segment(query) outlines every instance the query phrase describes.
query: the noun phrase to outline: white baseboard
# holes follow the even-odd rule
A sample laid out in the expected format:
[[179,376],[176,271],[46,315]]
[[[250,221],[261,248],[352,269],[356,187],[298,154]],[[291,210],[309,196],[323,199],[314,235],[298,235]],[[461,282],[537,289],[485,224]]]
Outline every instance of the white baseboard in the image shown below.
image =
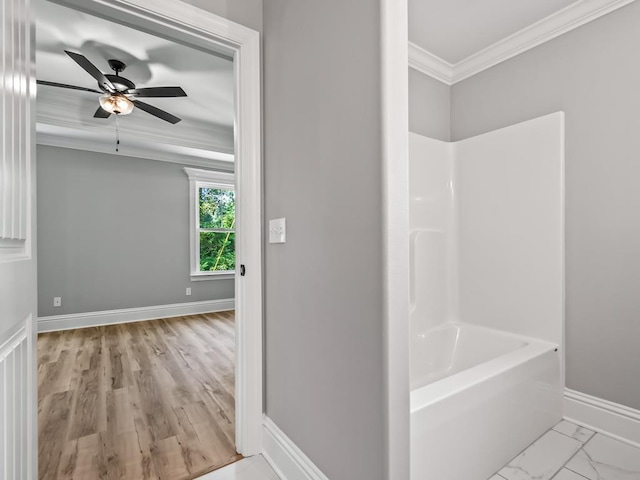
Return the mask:
[[564,419],[572,421],[593,430],[607,435],[633,445],[640,447],[640,410],[638,410],[569,389],[565,389],[564,402]]
[[281,480],[329,480],[297,446],[280,430],[272,420],[265,416],[263,426],[263,455],[264,457]]
[[38,333],[47,332],[133,322],[213,312],[231,310],[235,309],[235,299],[214,300],[184,303],[101,311],[42,317],[38,317]]

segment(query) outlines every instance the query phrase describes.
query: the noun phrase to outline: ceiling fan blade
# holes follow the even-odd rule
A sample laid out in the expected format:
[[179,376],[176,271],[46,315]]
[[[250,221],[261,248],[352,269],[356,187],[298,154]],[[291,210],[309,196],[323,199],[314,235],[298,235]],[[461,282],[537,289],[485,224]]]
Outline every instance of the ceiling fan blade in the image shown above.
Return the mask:
[[65,50],[65,53],[69,56],[82,68],[94,78],[97,80],[99,85],[107,91],[111,92],[115,92],[116,90],[114,86],[108,78],[92,63],[83,55]]
[[181,87],[177,86],[171,86],[167,87],[159,87],[139,88],[127,90],[126,93],[128,95],[133,95],[139,97],[186,97],[187,95]]
[[93,89],[77,86],[52,82],[41,80],[37,80],[37,84],[42,85],[57,87],[90,92],[102,94],[103,92]]
[[95,112],[93,116],[95,117],[93,118],[107,118],[112,114],[102,108],[100,105],[97,110]]
[[146,112],[170,123],[175,124],[181,121],[181,118],[175,116],[154,106],[132,98],[135,106]]

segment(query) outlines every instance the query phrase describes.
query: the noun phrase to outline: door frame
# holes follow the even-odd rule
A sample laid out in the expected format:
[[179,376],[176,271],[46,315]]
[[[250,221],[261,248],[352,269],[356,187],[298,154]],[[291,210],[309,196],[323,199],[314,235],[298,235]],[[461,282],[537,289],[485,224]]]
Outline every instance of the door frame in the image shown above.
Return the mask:
[[[234,141],[237,223],[236,246],[238,253],[235,279],[236,325],[235,422],[237,451],[246,457],[262,452],[263,392],[262,318],[263,314],[262,283],[262,190],[260,37],[259,32],[193,6],[176,0],[49,0],[58,4],[147,31],[212,52],[231,56],[234,61],[235,87],[235,137]],[[246,276],[240,276],[239,264],[246,265]]]

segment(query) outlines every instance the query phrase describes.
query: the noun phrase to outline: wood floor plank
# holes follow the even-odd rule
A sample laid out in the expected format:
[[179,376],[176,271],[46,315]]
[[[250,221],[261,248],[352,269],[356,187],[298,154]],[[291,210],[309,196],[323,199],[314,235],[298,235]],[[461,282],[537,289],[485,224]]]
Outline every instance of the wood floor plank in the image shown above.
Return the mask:
[[38,368],[39,480],[111,480],[188,480],[242,458],[235,451],[234,397],[235,367],[234,311],[212,314],[198,315],[42,334],[38,337]]
[[150,467],[145,462],[144,457],[142,456],[137,432],[135,430],[119,434],[115,437],[117,452],[120,464],[120,470],[122,473],[122,478],[133,479],[152,479],[151,472],[145,470]]
[[61,338],[64,332],[52,332],[39,346],[39,361],[43,364],[57,361],[62,345]]
[[111,427],[116,434],[135,432],[135,420],[131,403],[130,391],[131,387],[111,391],[110,393],[113,409],[110,416],[109,408],[107,414],[107,422],[108,428]]
[[96,360],[96,364],[85,370],[80,373],[80,379],[78,389],[74,392],[75,402],[72,413],[70,416],[70,428],[68,436],[69,439],[76,439],[98,433],[97,423],[99,383],[98,380],[100,373],[99,366]]
[[188,476],[189,472],[185,463],[182,449],[178,440],[177,436],[173,436],[164,439],[157,442],[157,449],[158,453],[153,460],[162,465],[157,468],[161,471],[160,478],[163,480],[172,480],[178,478],[184,478]]
[[[143,474],[141,478],[145,480],[153,478],[158,478],[152,461],[151,440],[144,413],[141,408],[141,403],[139,397],[139,391],[135,388],[131,388],[131,405],[137,437],[140,455],[139,463]],[[127,479],[133,477],[126,477]]]
[[38,417],[39,427],[39,440],[38,444],[39,452],[39,460],[38,464],[39,472],[39,479],[44,480],[55,479],[55,472],[57,471],[64,445],[64,441],[60,441],[60,437],[65,438],[68,427],[68,419],[70,415],[73,393],[71,392],[53,393],[41,400],[41,406]]
[[[64,479],[73,478],[74,470],[79,467],[78,456],[78,440],[72,440],[65,442],[61,442],[63,447],[60,457],[58,469],[56,470],[51,470],[48,475],[43,475],[42,469],[40,472],[39,479],[43,480],[43,478],[58,479]],[[39,456],[39,462],[41,457]]]
[[104,457],[104,453],[101,447],[101,443],[100,434],[96,433],[67,442],[60,462],[60,466],[56,477],[50,477],[59,480],[83,480],[104,479],[109,478]]

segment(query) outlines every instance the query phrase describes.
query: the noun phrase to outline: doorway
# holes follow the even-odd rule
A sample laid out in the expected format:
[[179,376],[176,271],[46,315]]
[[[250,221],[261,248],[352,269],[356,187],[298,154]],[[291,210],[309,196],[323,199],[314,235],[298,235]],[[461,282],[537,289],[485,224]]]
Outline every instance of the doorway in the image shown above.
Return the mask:
[[[221,51],[235,58],[235,81],[239,100],[236,104],[236,125],[235,150],[237,157],[237,190],[244,193],[238,207],[238,222],[243,224],[239,229],[242,233],[236,241],[241,244],[242,257],[238,263],[245,266],[246,276],[236,276],[237,317],[235,329],[238,361],[236,383],[236,424],[237,450],[245,456],[261,452],[262,406],[262,342],[261,207],[260,120],[260,70],[258,33],[186,5],[174,5],[170,2],[137,1],[135,7],[125,1],[96,1],[62,1],[66,5],[152,31],[217,52]],[[25,325],[19,332],[26,331],[25,345],[12,342],[3,344],[10,356],[14,350],[26,359],[26,381],[19,383],[18,397],[30,405],[35,405],[35,391],[33,387],[35,374],[34,349],[36,322],[35,310],[28,301],[19,300],[16,317],[7,317],[8,325],[6,332],[3,325],[2,337],[10,338],[16,328],[11,325]],[[31,445],[35,436],[35,423],[33,419],[19,424],[9,432],[8,443],[14,438],[25,445]],[[34,471],[36,460],[32,454],[18,455],[15,450],[3,450],[5,456],[16,454],[15,458],[3,458],[3,464],[17,465],[16,472]],[[25,258],[25,272],[29,269],[31,237],[16,247],[16,259],[20,261]],[[14,402],[5,406],[7,418],[28,411]],[[10,266],[1,273],[10,281],[23,280],[14,276],[17,270]],[[22,44],[21,54],[29,58],[29,42]],[[20,117],[27,127],[29,116],[24,115]],[[35,151],[33,134],[31,136],[31,152]],[[15,0],[17,9],[25,2]],[[29,150],[25,154],[28,163]],[[8,309],[13,304],[4,304]],[[20,256],[23,250],[27,256]],[[27,203],[26,208],[34,208]]]

